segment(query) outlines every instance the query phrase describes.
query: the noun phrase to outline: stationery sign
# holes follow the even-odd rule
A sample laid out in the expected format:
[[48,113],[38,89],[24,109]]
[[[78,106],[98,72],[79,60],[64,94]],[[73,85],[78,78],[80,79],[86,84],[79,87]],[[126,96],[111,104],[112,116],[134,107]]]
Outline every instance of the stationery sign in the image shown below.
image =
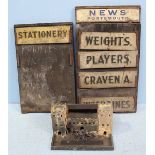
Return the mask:
[[23,44],[40,44],[47,43],[45,44],[56,43],[69,43],[71,38],[70,37],[70,26],[66,25],[61,26],[57,25],[59,26],[46,26],[38,27],[40,26],[32,27],[26,27],[16,28],[16,42],[18,45]]

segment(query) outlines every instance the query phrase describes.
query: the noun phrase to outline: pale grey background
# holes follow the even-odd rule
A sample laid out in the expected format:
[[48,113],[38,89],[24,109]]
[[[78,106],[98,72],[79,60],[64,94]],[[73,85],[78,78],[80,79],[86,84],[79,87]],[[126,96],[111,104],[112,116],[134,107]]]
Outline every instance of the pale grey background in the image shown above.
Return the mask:
[[140,65],[139,84],[138,99],[138,103],[142,103],[145,104],[146,96],[146,59],[145,61],[146,53],[146,49],[145,40],[146,36],[145,31],[146,27],[145,23],[146,19],[145,10],[145,0],[114,0],[116,1],[108,0],[9,0],[9,24],[8,28],[9,32],[9,80],[8,78],[9,84],[9,95],[8,97],[9,103],[19,103],[19,93],[18,80],[16,62],[15,46],[14,33],[13,28],[14,24],[22,24],[41,23],[64,22],[75,22],[74,10],[75,6],[91,6],[118,5],[141,5],[142,10],[141,21],[142,25],[141,38],[141,50]]

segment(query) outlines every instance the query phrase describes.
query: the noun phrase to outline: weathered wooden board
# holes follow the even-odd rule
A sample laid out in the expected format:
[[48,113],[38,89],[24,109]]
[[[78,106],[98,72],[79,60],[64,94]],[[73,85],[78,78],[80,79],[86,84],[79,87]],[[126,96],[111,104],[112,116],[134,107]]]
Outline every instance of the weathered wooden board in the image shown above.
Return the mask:
[[[141,27],[140,23],[88,23],[79,23],[81,24],[77,24],[77,50],[80,51],[100,50],[102,51],[105,50],[109,50],[113,49],[114,51],[119,49],[120,50],[138,50],[138,54],[139,53],[140,47],[140,27]],[[107,37],[111,34],[113,38],[108,38],[104,37],[106,33]],[[121,38],[123,34],[126,34],[127,36],[120,39],[119,37],[120,36]],[[130,42],[126,46],[125,38]],[[83,36],[84,42],[81,43],[82,38],[82,34]],[[119,42],[121,39],[121,44],[120,46]],[[86,40],[86,38],[89,38],[89,40]],[[131,36],[135,37],[133,38],[131,38]],[[115,40],[116,37],[117,43]],[[126,37],[130,37],[130,38],[126,38]],[[100,42],[98,41],[100,38]],[[87,42],[89,43],[87,46]],[[135,41],[132,40],[134,39]],[[114,48],[116,47],[117,49]],[[83,48],[85,49],[80,49]],[[102,44],[101,42],[102,40]],[[111,45],[112,43],[112,47]]]
[[136,38],[136,33],[134,32],[129,33],[125,32],[106,32],[80,32],[80,36],[79,34],[80,40],[80,49],[89,49],[100,50],[137,50]]
[[[72,37],[72,23],[60,23],[58,24],[48,24],[20,25],[16,25],[15,27],[16,45],[18,76],[20,91],[20,100],[22,113],[35,112],[50,112],[50,108],[52,103],[59,101],[71,103],[75,103],[75,88],[74,69]],[[61,30],[62,31],[67,29],[67,33],[66,37],[58,39],[52,36],[49,39],[45,38],[43,39],[38,37],[34,39],[24,38],[18,40],[17,37],[19,30],[25,32],[32,30],[37,30],[37,34],[38,33],[43,31],[45,27],[50,29],[57,33]]]
[[48,43],[46,44],[55,43],[70,43],[71,41],[71,29],[70,25],[55,25],[49,26],[49,25],[47,26],[25,27],[16,28],[16,44],[20,45],[21,44],[39,44],[44,43],[42,44]]
[[112,103],[113,105],[113,111],[116,112],[121,112],[119,113],[128,112],[136,112],[137,106],[137,88],[111,88],[109,89],[78,89],[78,103],[81,104],[100,104],[98,103],[105,104]]
[[79,51],[78,54],[78,63],[79,69],[85,69],[102,68],[113,68],[136,67],[138,62],[137,61],[138,51],[89,51],[83,52]]
[[78,74],[79,84],[79,88],[106,88],[123,87],[136,87],[137,83],[137,71],[135,70],[131,70],[129,71],[113,71],[95,72],[79,72]]
[[82,6],[80,7],[76,7],[75,14],[76,12],[76,21],[77,23],[92,22],[111,22],[140,22],[140,6],[90,6],[92,7],[86,6]]
[[80,103],[83,104],[99,104],[99,103],[103,104],[107,104],[111,103],[113,104],[114,112],[119,112],[122,111],[123,113],[125,108],[127,111],[131,111],[133,110],[135,105],[134,104],[135,100],[134,102],[134,97],[84,97],[80,99]]

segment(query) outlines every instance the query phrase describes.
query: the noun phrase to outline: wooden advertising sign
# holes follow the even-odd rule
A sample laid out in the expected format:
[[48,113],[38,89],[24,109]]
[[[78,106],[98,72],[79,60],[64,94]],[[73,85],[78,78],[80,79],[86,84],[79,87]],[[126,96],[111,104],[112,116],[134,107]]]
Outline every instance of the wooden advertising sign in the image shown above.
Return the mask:
[[54,24],[43,24],[15,25],[16,52],[17,54],[17,64],[19,77],[20,97],[21,107],[22,113],[35,112],[50,112],[51,103],[58,101],[71,103],[75,103],[75,96],[74,73],[73,48],[72,31],[72,23],[56,23]]
[[123,88],[113,88],[107,89],[109,88],[103,89],[78,89],[78,102],[81,104],[100,104],[98,103],[106,104],[111,103],[113,104],[113,108],[114,112],[131,112],[136,111],[137,95],[137,89],[135,88],[125,88],[121,87]]
[[101,103],[97,105],[92,104],[87,105],[83,104],[83,105],[74,104],[74,105],[70,104],[66,105],[67,104],[53,104],[51,108],[51,113],[53,132],[53,136],[51,145],[51,149],[54,150],[112,150],[114,149],[112,137],[112,121],[113,109],[112,104],[101,104]]
[[103,50],[137,50],[136,41],[136,33],[123,33],[113,32],[109,33],[105,32],[81,32],[80,41],[80,49],[86,49]]
[[79,72],[79,88],[105,88],[126,87],[135,87],[137,83],[136,82],[137,76],[137,72],[133,70],[129,71],[118,71],[98,72]]
[[93,23],[102,22],[100,23],[107,22],[140,22],[140,7],[138,6],[96,6],[96,7],[91,6],[88,6],[84,7],[76,7],[76,22],[79,23],[85,23],[83,22]]
[[78,61],[79,67],[80,69],[84,69],[99,68],[119,68],[128,67],[128,68],[132,67],[136,67],[138,62],[137,59],[138,53],[137,49],[136,51],[95,51],[91,52],[91,51],[82,52],[78,52],[78,57],[79,63]]
[[140,45],[140,6],[105,6],[99,7],[76,7],[75,12],[76,12],[77,44],[77,65],[76,69],[77,85],[77,99],[78,103],[83,104],[113,103],[114,112],[136,112],[137,102],[138,79],[139,67]]

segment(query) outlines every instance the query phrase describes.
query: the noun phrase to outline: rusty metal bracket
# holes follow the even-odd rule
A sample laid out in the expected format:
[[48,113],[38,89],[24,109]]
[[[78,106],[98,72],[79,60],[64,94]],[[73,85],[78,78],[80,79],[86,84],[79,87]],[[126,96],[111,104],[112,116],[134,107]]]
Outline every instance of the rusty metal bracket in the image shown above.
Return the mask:
[[52,122],[53,130],[53,136],[51,145],[51,149],[54,150],[112,150],[114,149],[112,137],[112,117],[113,111],[112,104],[97,104],[99,105],[93,104],[89,105],[85,104],[81,105],[65,104],[52,104],[51,111]]

